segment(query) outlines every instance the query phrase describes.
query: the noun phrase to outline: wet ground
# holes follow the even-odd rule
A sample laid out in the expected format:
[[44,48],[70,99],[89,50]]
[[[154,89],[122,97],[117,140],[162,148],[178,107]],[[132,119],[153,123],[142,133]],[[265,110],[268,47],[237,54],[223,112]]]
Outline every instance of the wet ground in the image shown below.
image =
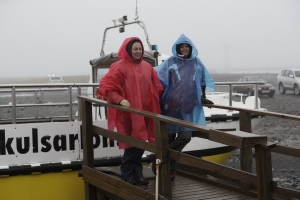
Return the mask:
[[[285,119],[270,117],[265,117],[262,121],[253,131],[254,134],[267,135],[268,141],[286,146],[297,148],[300,149],[300,121],[289,120]],[[293,157],[275,153],[272,153],[272,161],[273,177],[275,181],[277,181],[278,185],[287,188],[291,188],[296,190],[300,190],[300,158]],[[276,87],[276,92],[273,98],[265,96],[260,96],[261,106],[269,111],[282,113],[300,116],[300,96],[295,96],[292,92],[288,92],[284,95],[280,94],[278,90],[277,78],[277,74],[258,74],[263,78]],[[237,81],[241,75],[237,74],[231,75],[212,75],[216,82]],[[235,168],[240,169],[240,160],[239,151],[236,151],[226,163],[226,165]],[[255,172],[255,162],[253,158],[253,168]]]

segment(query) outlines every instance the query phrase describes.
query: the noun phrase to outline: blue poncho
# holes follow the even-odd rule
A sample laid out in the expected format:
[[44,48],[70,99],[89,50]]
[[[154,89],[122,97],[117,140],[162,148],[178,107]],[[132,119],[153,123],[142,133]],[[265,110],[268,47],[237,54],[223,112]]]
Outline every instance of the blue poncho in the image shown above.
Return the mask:
[[[188,39],[183,33],[172,46],[172,53],[173,55],[155,68],[162,84],[164,88],[164,92],[161,100],[162,114],[202,125],[206,125],[206,122],[202,105],[201,98],[202,93],[201,90],[201,86],[206,86],[206,92],[212,92],[215,88],[215,84],[204,65],[198,57],[198,52],[195,46],[189,38]],[[183,58],[178,56],[176,50],[176,45],[180,44],[185,43],[191,45],[192,49],[191,56],[188,58]],[[184,131],[191,131],[191,129],[170,124],[168,126],[168,132],[172,134]]]

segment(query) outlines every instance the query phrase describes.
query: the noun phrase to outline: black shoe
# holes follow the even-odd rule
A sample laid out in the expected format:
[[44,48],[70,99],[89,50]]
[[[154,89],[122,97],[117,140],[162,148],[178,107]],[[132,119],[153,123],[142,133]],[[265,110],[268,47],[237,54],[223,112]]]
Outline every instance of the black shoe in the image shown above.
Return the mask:
[[202,104],[215,104],[213,102],[207,99],[202,96],[201,98]]
[[149,181],[144,179],[145,178],[139,178],[138,180],[137,178],[137,183],[141,185],[148,185],[149,183]]
[[130,184],[135,185],[138,183],[135,179],[131,179],[127,181],[126,182]]
[[174,181],[176,176],[176,170],[171,170],[171,176],[170,174],[171,178],[171,181]]

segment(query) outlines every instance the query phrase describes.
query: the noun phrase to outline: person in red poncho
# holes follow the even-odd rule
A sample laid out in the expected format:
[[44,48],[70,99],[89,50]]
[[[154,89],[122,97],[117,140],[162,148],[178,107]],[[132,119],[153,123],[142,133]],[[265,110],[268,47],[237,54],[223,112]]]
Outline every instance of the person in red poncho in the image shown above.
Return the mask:
[[[124,40],[124,41],[118,52],[118,57],[120,60],[112,64],[109,71],[101,80],[99,86],[99,91],[102,96],[107,99],[108,103],[116,104],[148,111],[156,113],[160,113],[160,108],[159,99],[163,92],[163,88],[158,77],[157,73],[151,65],[143,60],[144,48],[141,40],[137,37],[132,37]],[[151,143],[155,143],[154,125],[153,120],[139,115],[112,108],[108,108],[108,112],[107,116],[108,120],[108,129],[113,131],[116,127],[117,132],[140,140],[147,141]],[[119,142],[118,144],[120,149],[124,149],[124,153],[121,166],[121,179],[131,184],[138,184],[147,185],[149,182],[143,178],[143,167],[141,164],[141,160],[144,150]]]

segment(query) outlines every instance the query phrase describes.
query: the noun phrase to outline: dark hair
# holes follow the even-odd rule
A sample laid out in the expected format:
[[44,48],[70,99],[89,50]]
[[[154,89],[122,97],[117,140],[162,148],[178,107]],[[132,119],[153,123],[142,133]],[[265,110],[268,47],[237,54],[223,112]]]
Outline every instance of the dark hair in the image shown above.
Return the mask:
[[133,43],[138,42],[142,45],[140,40],[132,40],[127,44],[126,48],[126,52],[130,55],[131,58],[132,56],[132,47]]
[[180,48],[182,44],[187,44],[190,50],[188,55],[187,58],[190,58],[192,53],[192,46],[190,44],[186,43],[179,43],[181,44],[177,44],[176,47],[176,53],[180,55],[181,55]]

